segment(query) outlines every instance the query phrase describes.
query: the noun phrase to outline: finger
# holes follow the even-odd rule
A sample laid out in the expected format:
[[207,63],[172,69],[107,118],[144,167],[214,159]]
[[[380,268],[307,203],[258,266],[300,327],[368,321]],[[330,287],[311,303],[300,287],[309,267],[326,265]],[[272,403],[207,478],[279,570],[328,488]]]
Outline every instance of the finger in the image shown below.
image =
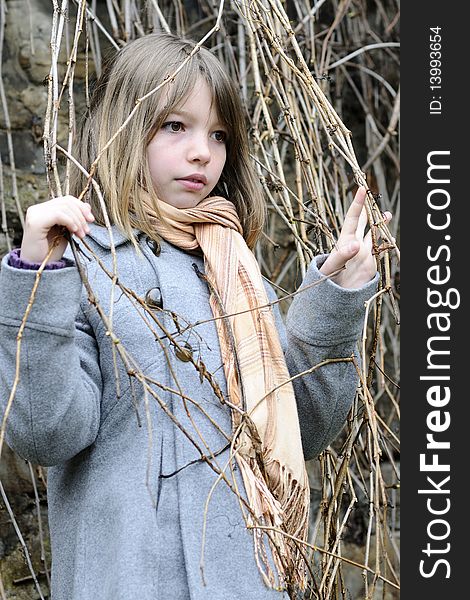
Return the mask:
[[94,217],[90,211],[91,209],[90,205],[86,206],[80,200],[75,204],[71,204],[67,205],[67,209],[71,211],[74,215],[81,228],[87,233],[89,232],[88,222],[94,221]]
[[[66,210],[59,210],[54,216],[53,220],[53,224],[48,234],[49,236],[53,232],[58,233],[63,236],[65,232],[64,229],[68,230],[70,233],[75,234],[79,229],[79,225],[76,219],[73,214]],[[59,228],[64,228],[62,230]]]
[[89,203],[81,202],[81,206],[80,208],[86,220],[90,222],[94,221],[95,219],[94,215],[93,215],[91,206]]
[[92,210],[91,206],[88,202],[84,202],[80,200],[74,196],[69,195],[57,199],[64,205],[68,208],[78,210],[86,221],[91,222],[95,220]]
[[89,232],[89,228],[87,222],[84,217],[81,211],[76,207],[72,205],[65,205],[62,211],[62,214],[65,222],[59,224],[66,226],[69,231],[78,237],[82,238]]
[[342,233],[346,235],[355,235],[358,227],[360,217],[363,210],[366,194],[366,190],[362,185],[357,191],[353,200],[346,214],[342,230]]
[[81,213],[68,206],[62,211],[63,218],[65,221],[65,223],[60,223],[67,227],[72,233],[75,233],[81,229],[85,224],[85,220],[82,218]]

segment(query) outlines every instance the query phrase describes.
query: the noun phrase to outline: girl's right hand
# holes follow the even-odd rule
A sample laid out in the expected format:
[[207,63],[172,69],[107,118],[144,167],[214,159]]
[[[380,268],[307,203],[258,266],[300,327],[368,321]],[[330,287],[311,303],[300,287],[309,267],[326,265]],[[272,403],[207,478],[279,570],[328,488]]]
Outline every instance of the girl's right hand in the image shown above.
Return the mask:
[[64,236],[64,228],[81,239],[89,232],[88,223],[94,220],[90,205],[72,196],[63,196],[29,207],[26,213],[25,224],[20,254],[23,260],[41,264],[46,257],[54,240],[58,237],[58,243],[54,248],[48,262],[53,262],[61,259],[67,246],[67,240]]

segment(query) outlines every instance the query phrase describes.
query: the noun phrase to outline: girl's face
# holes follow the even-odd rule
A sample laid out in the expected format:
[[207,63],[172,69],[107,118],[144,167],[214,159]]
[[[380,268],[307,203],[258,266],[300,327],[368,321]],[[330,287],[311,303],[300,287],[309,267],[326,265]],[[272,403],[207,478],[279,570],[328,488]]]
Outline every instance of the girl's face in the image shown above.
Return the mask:
[[221,123],[213,102],[211,91],[203,78],[198,78],[193,89],[182,105],[172,111],[164,123],[151,140],[147,148],[147,159],[154,187],[159,199],[177,208],[192,208],[211,193],[218,182],[225,164],[227,130]]

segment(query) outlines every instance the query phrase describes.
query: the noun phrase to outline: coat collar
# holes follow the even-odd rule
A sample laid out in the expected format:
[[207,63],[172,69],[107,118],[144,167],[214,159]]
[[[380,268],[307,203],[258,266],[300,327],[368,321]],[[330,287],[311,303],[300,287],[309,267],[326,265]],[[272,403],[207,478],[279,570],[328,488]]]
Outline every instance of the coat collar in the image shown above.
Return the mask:
[[[89,223],[90,232],[86,235],[92,238],[98,245],[107,250],[111,250],[111,242],[109,233],[107,227],[95,224],[96,223]],[[182,250],[162,239],[160,243],[161,252],[175,252],[179,253],[183,252],[187,255],[201,257],[203,253],[199,250],[192,252]],[[112,235],[115,248],[123,245],[129,242],[129,238],[116,225],[112,225],[111,228]],[[146,234],[139,229],[133,228],[133,234],[137,241],[140,242],[140,238]]]
[[[106,249],[111,249],[111,241],[109,232],[107,227],[95,224],[96,223],[89,223],[90,232],[87,235],[102,247]],[[115,225],[111,225],[111,230],[114,246],[117,247],[124,244],[129,241],[128,237]],[[137,238],[144,233],[137,229],[133,229],[133,235]]]

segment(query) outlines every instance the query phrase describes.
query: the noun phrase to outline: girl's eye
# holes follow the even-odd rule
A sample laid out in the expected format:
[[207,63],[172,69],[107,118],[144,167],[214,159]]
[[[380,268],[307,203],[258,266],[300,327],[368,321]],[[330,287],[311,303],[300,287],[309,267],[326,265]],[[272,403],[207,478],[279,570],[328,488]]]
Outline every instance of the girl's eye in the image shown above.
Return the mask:
[[172,121],[163,124],[162,128],[166,129],[171,132],[178,132],[182,131],[183,127],[183,123],[176,121]]
[[224,131],[215,131],[213,134],[214,139],[219,142],[226,142],[227,140],[227,133]]

